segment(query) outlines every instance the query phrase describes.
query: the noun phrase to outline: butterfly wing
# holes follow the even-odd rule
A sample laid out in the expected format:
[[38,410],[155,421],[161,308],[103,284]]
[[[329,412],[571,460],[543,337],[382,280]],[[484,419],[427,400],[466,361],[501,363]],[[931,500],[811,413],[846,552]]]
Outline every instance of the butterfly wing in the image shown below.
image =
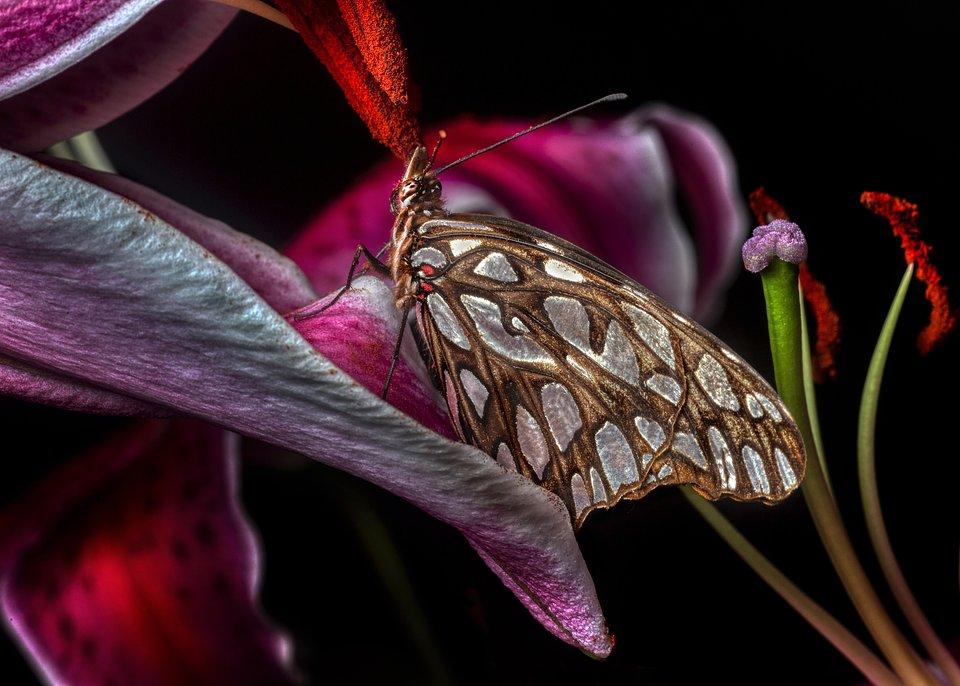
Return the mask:
[[690,484],[704,496],[778,502],[796,488],[804,474],[804,455],[800,433],[774,390],[744,361],[699,325],[688,320],[633,280],[571,244],[528,225],[485,215],[453,215],[425,222],[410,263],[428,272],[421,276],[427,297],[417,311],[429,364],[448,402],[451,416],[462,439],[479,447],[499,461],[561,496],[578,527],[595,508],[611,506],[623,498],[639,498],[660,484]]

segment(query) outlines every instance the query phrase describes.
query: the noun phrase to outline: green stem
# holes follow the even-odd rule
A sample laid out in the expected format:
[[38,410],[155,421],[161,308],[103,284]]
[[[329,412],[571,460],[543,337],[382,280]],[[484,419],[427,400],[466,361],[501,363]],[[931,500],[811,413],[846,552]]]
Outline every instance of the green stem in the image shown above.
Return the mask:
[[355,489],[349,488],[340,500],[360,540],[407,626],[409,635],[416,646],[429,673],[428,683],[438,685],[454,684],[453,680],[448,671],[427,620],[418,602],[410,579],[400,555],[383,520],[367,497]]
[[837,573],[865,624],[893,668],[907,684],[936,686],[938,682],[887,614],[858,559],[826,481],[810,422],[804,386],[800,317],[801,304],[796,266],[774,259],[762,273],[772,353],[778,390],[799,428],[807,451],[806,477],[802,489],[817,530]]
[[858,466],[863,508],[870,538],[883,572],[892,591],[905,616],[921,642],[942,671],[952,686],[960,686],[960,667],[934,631],[909,587],[893,551],[883,519],[877,485],[875,455],[875,431],[879,397],[885,365],[901,309],[913,275],[912,263],[905,272],[882,329],[870,363],[862,395],[858,431]]
[[819,423],[816,399],[815,384],[813,376],[812,351],[810,345],[810,338],[808,330],[805,308],[801,305],[799,309],[801,322],[801,335],[804,387],[807,409],[810,421],[812,435],[817,453],[820,458],[820,466],[829,490],[833,493],[830,481]]
[[687,488],[682,488],[683,494],[707,522],[756,573],[815,629],[835,647],[875,686],[899,686],[903,683],[876,655],[832,616],[802,591],[747,540],[720,512],[716,507]]
[[68,139],[66,143],[70,150],[73,159],[94,170],[112,173],[117,173],[94,131],[87,131]]

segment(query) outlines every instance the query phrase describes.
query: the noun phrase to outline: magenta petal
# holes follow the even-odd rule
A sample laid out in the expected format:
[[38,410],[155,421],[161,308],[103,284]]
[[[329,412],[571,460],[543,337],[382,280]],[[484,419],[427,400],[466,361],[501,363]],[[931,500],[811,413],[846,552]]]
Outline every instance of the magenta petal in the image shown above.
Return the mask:
[[[354,281],[351,289],[332,306],[320,312],[332,295],[308,307],[288,315],[287,320],[316,350],[372,392],[380,395],[387,375],[400,322],[400,313],[393,303],[393,290],[376,278],[364,277]],[[428,374],[409,332],[407,332],[386,401],[434,431],[451,439],[457,438],[447,415],[445,402],[429,381]]]
[[658,132],[668,153],[669,163],[678,182],[682,196],[690,211],[697,240],[698,272],[694,313],[701,318],[713,313],[719,296],[735,272],[739,250],[749,228],[747,215],[738,185],[735,162],[727,144],[717,130],[707,121],[665,105],[656,105],[641,110],[627,120],[638,130],[654,128]]
[[89,0],[36,0],[29,2],[0,2],[0,145],[24,151],[36,151],[82,131],[96,128],[124,113],[167,85],[201,54],[234,16],[236,10],[203,0],[102,0],[94,3]]
[[158,417],[170,415],[170,411],[143,401],[117,394],[104,389],[25,364],[16,360],[0,356],[0,395],[8,395],[32,402],[46,404],[74,411],[102,414],[128,416]]
[[75,685],[111,683],[124,684],[220,683],[241,684],[288,683],[292,681],[286,665],[284,640],[264,622],[256,607],[257,548],[250,526],[236,505],[235,437],[193,421],[174,424],[145,424],[71,463],[0,520],[0,600],[11,629],[49,682]]
[[326,360],[224,264],[153,215],[94,186],[17,155],[0,152],[0,352],[97,384],[110,390],[158,403],[304,454],[382,486],[459,529],[522,593],[520,599],[567,641],[597,655],[607,655],[612,646],[590,576],[577,545],[566,509],[558,498],[498,464],[475,448],[447,440],[384,402]]

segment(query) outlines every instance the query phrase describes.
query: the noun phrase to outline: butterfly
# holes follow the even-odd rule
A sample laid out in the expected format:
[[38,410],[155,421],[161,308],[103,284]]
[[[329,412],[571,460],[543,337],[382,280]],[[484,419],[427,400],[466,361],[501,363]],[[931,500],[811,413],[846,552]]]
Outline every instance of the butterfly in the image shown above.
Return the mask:
[[[799,431],[776,392],[757,372],[719,340],[632,279],[574,245],[535,227],[493,215],[448,213],[444,208],[439,172],[595,103],[620,98],[619,93],[561,115],[436,170],[425,147],[416,147],[390,200],[395,219],[386,264],[361,245],[351,266],[351,276],[361,256],[393,277],[396,303],[406,323],[409,312],[416,309],[418,343],[433,380],[446,398],[451,420],[461,440],[482,449],[506,469],[515,471],[560,496],[578,529],[593,510],[610,507],[622,499],[639,499],[660,485],[689,484],[704,497],[779,502],[796,488],[804,476],[805,456]],[[393,363],[399,354],[405,323],[397,340]]]

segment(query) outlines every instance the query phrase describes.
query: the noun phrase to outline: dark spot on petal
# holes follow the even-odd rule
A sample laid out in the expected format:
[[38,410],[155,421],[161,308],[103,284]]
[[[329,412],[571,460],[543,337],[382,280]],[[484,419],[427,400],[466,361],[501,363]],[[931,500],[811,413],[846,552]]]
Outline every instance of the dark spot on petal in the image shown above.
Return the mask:
[[57,627],[58,633],[65,641],[71,641],[75,635],[75,625],[72,619],[66,615],[62,615],[58,618]]
[[89,637],[86,637],[81,640],[80,647],[81,652],[84,657],[89,660],[95,656],[97,649],[97,645],[94,639]]
[[189,558],[189,548],[183,540],[179,539],[174,539],[171,544],[171,551],[173,555],[178,561],[183,562]]
[[226,595],[229,591],[229,583],[226,577],[223,573],[219,572],[212,579],[211,588],[220,595]]
[[206,520],[201,520],[196,524],[194,532],[197,540],[203,547],[208,548],[213,547],[216,541],[216,533]]

